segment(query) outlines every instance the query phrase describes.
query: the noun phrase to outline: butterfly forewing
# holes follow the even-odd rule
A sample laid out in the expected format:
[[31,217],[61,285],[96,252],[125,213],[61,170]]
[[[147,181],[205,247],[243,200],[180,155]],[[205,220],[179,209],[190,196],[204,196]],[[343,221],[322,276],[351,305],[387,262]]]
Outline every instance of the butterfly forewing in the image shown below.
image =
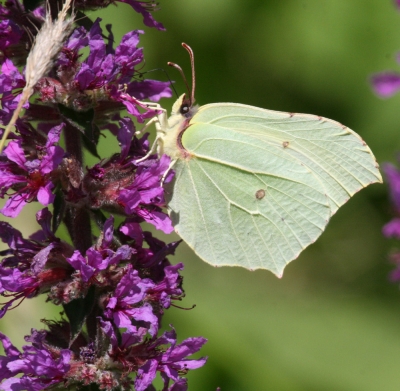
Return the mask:
[[321,117],[303,114],[294,114],[267,110],[245,105],[229,103],[221,103],[202,106],[190,123],[208,123],[233,130],[247,137],[269,144],[277,144],[283,147],[285,154],[294,158],[301,164],[306,165],[321,182],[329,199],[332,214],[356,192],[367,185],[382,180],[376,161],[370,149],[357,134],[348,128],[334,121]]

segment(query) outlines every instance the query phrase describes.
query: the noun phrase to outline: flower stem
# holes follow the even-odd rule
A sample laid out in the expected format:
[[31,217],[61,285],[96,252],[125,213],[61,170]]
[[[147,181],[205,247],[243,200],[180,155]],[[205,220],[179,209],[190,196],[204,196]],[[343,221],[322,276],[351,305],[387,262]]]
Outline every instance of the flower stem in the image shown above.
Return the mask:
[[[83,204],[79,207],[75,206],[69,206],[66,216],[64,220],[74,245],[81,253],[83,255],[85,254],[87,249],[91,247],[92,243],[92,237],[90,215],[88,210]],[[83,169],[83,159],[81,135],[79,133],[78,129],[67,124],[64,132],[66,151],[80,166],[75,168],[81,172]],[[80,176],[77,172],[75,176]]]

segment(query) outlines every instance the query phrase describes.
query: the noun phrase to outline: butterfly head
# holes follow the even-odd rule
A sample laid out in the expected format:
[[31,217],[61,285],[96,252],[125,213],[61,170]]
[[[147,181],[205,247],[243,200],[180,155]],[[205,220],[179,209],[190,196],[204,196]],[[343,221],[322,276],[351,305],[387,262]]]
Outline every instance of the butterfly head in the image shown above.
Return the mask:
[[197,111],[198,110],[198,106],[197,105],[193,105],[193,103],[190,98],[188,98],[186,94],[182,94],[173,105],[171,115],[178,115],[183,117],[187,119],[191,119]]
[[190,56],[192,75],[192,84],[190,88],[186,78],[182,69],[179,65],[168,61],[168,65],[178,69],[181,74],[186,86],[188,94],[185,93],[179,97],[177,101],[174,104],[172,110],[172,116],[176,115],[180,115],[187,119],[191,119],[197,111],[197,106],[194,106],[195,98],[194,96],[195,92],[195,78],[194,57],[193,50],[186,44],[182,42],[182,45],[188,52]]

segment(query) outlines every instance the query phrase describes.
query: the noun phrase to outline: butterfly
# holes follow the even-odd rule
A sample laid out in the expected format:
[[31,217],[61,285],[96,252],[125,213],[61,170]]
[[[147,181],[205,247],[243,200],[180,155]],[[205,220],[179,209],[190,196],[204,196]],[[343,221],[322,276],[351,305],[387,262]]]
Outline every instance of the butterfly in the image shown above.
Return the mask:
[[[235,103],[214,103],[198,107],[194,105],[195,76],[193,50],[183,42],[183,47],[189,52],[192,68],[192,90],[184,78],[189,93],[181,96],[174,104],[169,119],[164,109],[156,120],[158,153],[168,155],[171,159],[171,167],[175,172],[175,179],[165,186],[168,209],[175,230],[200,258],[213,266],[241,266],[251,270],[268,269],[281,278],[285,266],[321,235],[332,215],[355,193],[370,184],[382,181],[377,162],[371,150],[358,134],[342,124],[319,116],[281,112]],[[176,68],[183,74],[182,69],[176,64],[168,63]]]

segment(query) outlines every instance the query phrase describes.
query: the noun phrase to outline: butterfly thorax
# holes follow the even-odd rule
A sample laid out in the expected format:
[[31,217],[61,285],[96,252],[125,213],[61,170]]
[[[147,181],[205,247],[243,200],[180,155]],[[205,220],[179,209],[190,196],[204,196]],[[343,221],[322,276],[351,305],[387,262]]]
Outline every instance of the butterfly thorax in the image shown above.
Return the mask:
[[168,155],[173,160],[181,159],[188,160],[191,156],[185,149],[182,144],[182,136],[184,132],[190,125],[190,121],[198,110],[198,106],[191,106],[182,110],[185,99],[185,94],[182,94],[174,104],[172,110],[171,115],[168,119],[168,127],[165,129],[161,129],[162,133],[160,147],[160,153]]

